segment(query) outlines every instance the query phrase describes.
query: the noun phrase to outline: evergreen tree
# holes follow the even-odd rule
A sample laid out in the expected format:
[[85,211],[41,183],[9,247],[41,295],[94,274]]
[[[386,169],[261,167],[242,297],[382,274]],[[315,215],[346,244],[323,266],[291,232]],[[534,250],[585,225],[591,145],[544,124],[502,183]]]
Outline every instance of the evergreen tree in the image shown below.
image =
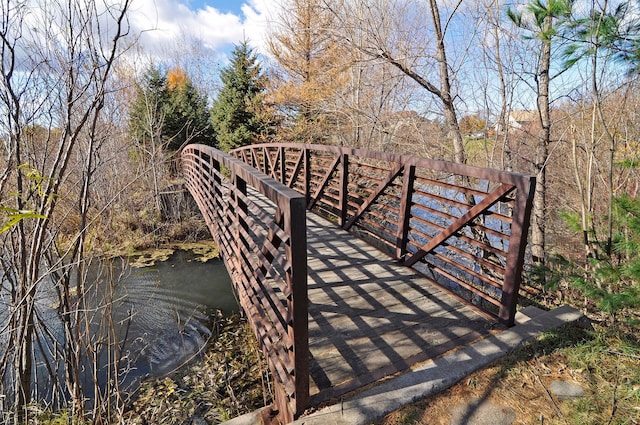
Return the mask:
[[262,102],[266,83],[266,79],[258,62],[257,56],[245,41],[234,48],[230,65],[222,70],[220,76],[223,85],[212,107],[211,119],[217,142],[218,147],[226,152],[235,148],[249,144],[255,141],[269,129],[269,121],[262,113],[263,109]]
[[130,108],[129,115],[129,130],[131,135],[136,142],[136,144],[144,149],[156,142],[161,143],[157,139],[161,137],[164,118],[164,112],[165,106],[168,102],[168,93],[166,89],[166,78],[163,72],[158,68],[153,66],[146,71],[142,79],[142,83],[136,85],[136,97]]
[[213,136],[210,125],[206,97],[198,92],[184,71],[178,68],[165,73],[156,67],[151,67],[146,73],[141,84],[137,87],[137,96],[131,108],[129,118],[130,132],[139,145],[147,147],[152,143],[159,147],[175,150],[188,143],[202,143],[211,145],[213,141]]
[[190,143],[199,143],[212,145],[214,141],[213,134],[209,120],[209,112],[206,97],[199,93],[183,70],[177,68],[172,70],[167,74],[166,89],[168,93],[168,102],[165,106],[166,113],[163,133],[170,138],[168,146],[169,150],[177,150],[184,145]]
[[[587,299],[593,301],[600,310],[610,315],[613,325],[616,325],[617,314],[625,309],[637,309],[640,305],[640,199],[624,194],[614,198],[613,217],[615,231],[612,240],[612,255],[591,258],[588,265],[576,275],[572,279],[576,288],[582,292]],[[632,321],[628,324],[638,326],[637,321]]]

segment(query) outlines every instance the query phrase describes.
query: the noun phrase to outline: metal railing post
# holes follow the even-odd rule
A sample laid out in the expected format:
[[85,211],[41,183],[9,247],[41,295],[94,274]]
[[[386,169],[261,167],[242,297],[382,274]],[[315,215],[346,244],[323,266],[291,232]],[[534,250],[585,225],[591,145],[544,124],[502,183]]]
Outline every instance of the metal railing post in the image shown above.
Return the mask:
[[343,153],[341,156],[339,175],[340,173],[339,205],[340,210],[338,220],[339,225],[344,228],[346,222],[348,202],[348,193],[349,171],[349,155]]
[[528,181],[522,183],[517,186],[516,200],[513,210],[508,255],[507,253],[504,281],[502,289],[501,304],[498,316],[501,321],[508,326],[512,326],[514,323],[520,285],[521,284],[525,253],[527,236],[530,220],[531,208],[533,200],[531,194],[534,193],[535,181],[535,177],[530,177]]
[[398,220],[398,230],[396,236],[396,259],[401,259],[407,251],[407,241],[410,224],[413,187],[415,176],[415,165],[405,165],[403,176],[403,183],[401,195],[401,199],[400,212]]
[[290,235],[290,242],[287,246],[287,256],[290,260],[291,270],[287,277],[291,293],[288,300],[288,309],[293,320],[293,327],[290,327],[290,333],[294,343],[293,347],[296,379],[295,408],[296,416],[304,411],[307,406],[309,394],[309,375],[310,371],[309,346],[308,313],[307,253],[298,248],[307,246],[306,227],[306,205],[303,198],[291,199],[285,211],[286,232]]

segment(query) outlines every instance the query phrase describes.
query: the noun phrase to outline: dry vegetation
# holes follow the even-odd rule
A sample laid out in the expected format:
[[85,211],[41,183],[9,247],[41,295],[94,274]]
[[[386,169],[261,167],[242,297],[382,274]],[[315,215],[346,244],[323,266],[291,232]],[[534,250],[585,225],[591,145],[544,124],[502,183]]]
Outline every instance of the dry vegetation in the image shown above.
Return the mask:
[[[589,333],[577,327],[567,327],[556,333],[546,334],[537,342],[470,376],[464,381],[437,396],[406,407],[387,416],[378,425],[422,424],[450,424],[451,413],[455,407],[475,399],[489,400],[496,405],[509,406],[516,412],[516,424],[637,424],[640,420],[640,373],[638,348],[614,338],[595,338]],[[549,386],[553,379],[579,383],[586,391],[585,397],[578,399],[560,400],[551,394]]]
[[258,346],[247,323],[238,316],[228,317],[219,315],[215,318],[213,333],[207,348],[201,359],[186,367],[167,376],[147,381],[143,384],[136,399],[125,417],[126,424],[177,424],[194,423],[198,420],[204,420],[208,423],[218,423],[269,404],[269,379],[266,365],[258,354]]
[[[376,425],[449,425],[455,408],[476,399],[489,401],[498,406],[510,407],[517,414],[514,424],[531,425],[552,424],[591,425],[610,424],[631,425],[640,424],[640,346],[636,335],[625,334],[624,329],[611,329],[603,323],[596,323],[592,326],[586,321],[580,324],[567,326],[554,332],[545,333],[533,343],[521,348],[490,366],[473,374],[449,389],[435,396],[405,407],[387,416]],[[577,383],[585,390],[585,396],[581,398],[561,400],[550,392],[550,383],[555,380]]]

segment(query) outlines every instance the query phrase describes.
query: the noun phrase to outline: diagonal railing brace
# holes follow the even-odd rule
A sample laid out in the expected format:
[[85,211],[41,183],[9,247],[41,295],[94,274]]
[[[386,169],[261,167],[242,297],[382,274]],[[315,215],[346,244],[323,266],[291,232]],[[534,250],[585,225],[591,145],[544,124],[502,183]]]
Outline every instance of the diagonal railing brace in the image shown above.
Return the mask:
[[485,197],[482,201],[471,208],[463,215],[456,220],[444,230],[422,247],[408,259],[404,263],[405,266],[411,267],[421,259],[451,236],[495,204],[506,195],[515,189],[515,186],[503,183]]

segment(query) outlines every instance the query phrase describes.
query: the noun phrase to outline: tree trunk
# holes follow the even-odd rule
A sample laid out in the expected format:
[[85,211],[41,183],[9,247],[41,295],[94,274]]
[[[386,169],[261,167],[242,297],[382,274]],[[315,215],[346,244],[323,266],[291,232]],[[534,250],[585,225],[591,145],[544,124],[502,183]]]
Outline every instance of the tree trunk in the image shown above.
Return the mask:
[[429,0],[432,20],[433,25],[436,38],[436,57],[439,65],[440,85],[440,97],[442,101],[446,121],[449,131],[449,136],[452,140],[453,151],[453,157],[454,161],[462,164],[466,163],[463,138],[460,130],[455,107],[451,93],[451,89],[448,65],[439,11],[436,0]]
[[[538,106],[541,128],[535,152],[534,163],[536,175],[536,182],[532,212],[531,233],[531,247],[532,259],[534,263],[540,265],[544,264],[545,254],[546,188],[546,164],[549,154],[549,148],[551,124],[549,98],[551,47],[551,40],[543,37],[538,78]],[[545,19],[543,31],[548,34],[552,31],[553,18],[550,14]]]

